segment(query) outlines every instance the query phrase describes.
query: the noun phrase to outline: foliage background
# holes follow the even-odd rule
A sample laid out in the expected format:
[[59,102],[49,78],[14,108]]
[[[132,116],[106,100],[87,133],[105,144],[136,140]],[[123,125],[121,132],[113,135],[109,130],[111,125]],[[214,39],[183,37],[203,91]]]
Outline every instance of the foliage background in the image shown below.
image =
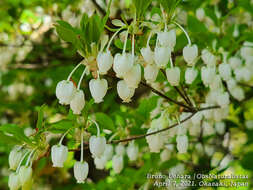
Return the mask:
[[[59,18],[68,22],[77,27],[84,12],[91,16],[95,10],[102,16],[106,10],[105,1],[77,0],[1,0],[0,6],[0,125],[0,166],[0,189],[7,189],[7,185],[9,172],[8,167],[8,155],[16,140],[5,139],[2,132],[4,126],[9,128],[11,124],[15,124],[27,134],[36,129],[37,113],[41,105],[44,105],[44,124],[50,128],[51,133],[45,136],[54,145],[57,141],[58,133],[63,131],[71,125],[78,125],[75,121],[75,117],[66,107],[59,105],[55,96],[55,89],[57,82],[66,78],[68,74],[81,59],[74,46],[59,39],[53,26]],[[234,159],[227,167],[220,171],[210,165],[212,156],[196,153],[192,144],[187,155],[179,155],[173,152],[170,160],[160,163],[160,154],[148,153],[145,139],[137,140],[138,145],[144,149],[136,163],[129,163],[125,158],[125,168],[121,174],[117,175],[110,170],[101,171],[95,169],[89,150],[85,151],[85,159],[90,163],[89,181],[83,185],[77,185],[73,177],[72,167],[74,163],[73,158],[78,159],[80,152],[70,153],[65,169],[56,169],[51,167],[51,162],[48,154],[34,164],[35,189],[103,189],[140,189],[153,181],[145,179],[147,173],[165,172],[178,164],[183,164],[185,173],[189,174],[196,173],[233,173],[237,175],[242,174],[249,176],[249,183],[253,180],[252,172],[253,148],[253,128],[247,128],[245,122],[252,122],[253,118],[252,84],[244,87],[247,93],[248,101],[240,102],[233,100],[230,106],[230,113],[226,121],[226,131],[230,133],[230,140],[229,144],[233,144],[233,149],[222,146],[223,135],[209,137],[214,139],[215,152],[219,152],[222,157],[229,153],[233,155]],[[212,45],[212,41],[216,38],[219,45],[233,54],[239,49],[244,41],[253,41],[252,30],[253,3],[249,0],[197,0],[193,1],[182,1],[177,9],[178,20],[185,26],[192,39],[201,48]],[[142,86],[137,91],[131,104],[122,104],[115,91],[116,81],[108,77],[110,88],[102,104],[93,104],[90,111],[94,113],[101,127],[114,132],[119,131],[121,137],[146,133],[146,129],[142,127],[144,123],[148,125],[150,121],[150,115],[160,101],[158,97]],[[132,4],[131,0],[113,0],[110,18],[120,18],[121,13],[128,15]],[[199,7],[204,7],[206,14],[212,21],[212,25],[208,27],[196,18],[195,12]],[[176,52],[180,56],[180,52],[187,42],[184,36],[181,32],[177,37]],[[87,102],[91,99],[88,87],[89,75],[82,83]],[[75,136],[73,132],[65,142],[70,147],[76,148]],[[236,24],[239,28],[240,35],[236,37],[232,36]],[[82,71],[78,71],[73,80],[78,81]],[[216,7],[220,12],[222,18],[217,18],[215,11]],[[201,91],[203,87],[195,85],[193,90]],[[247,187],[242,187],[237,189],[252,189],[252,183]],[[172,97],[176,97],[175,91],[167,93]],[[216,29],[226,30],[222,33],[215,33]],[[116,43],[112,51],[119,51]],[[160,73],[158,80],[163,81],[164,79]],[[203,144],[207,143],[208,139],[203,139]],[[106,168],[111,168],[110,162]],[[166,106],[166,103],[162,102],[162,106]],[[150,8],[153,12],[158,11]]]

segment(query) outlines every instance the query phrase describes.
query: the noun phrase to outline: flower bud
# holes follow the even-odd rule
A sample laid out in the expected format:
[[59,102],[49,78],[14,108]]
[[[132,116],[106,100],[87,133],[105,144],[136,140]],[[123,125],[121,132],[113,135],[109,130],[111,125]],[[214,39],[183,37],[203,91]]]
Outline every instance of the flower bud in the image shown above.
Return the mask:
[[249,80],[253,77],[252,76],[250,69],[248,69],[245,65],[244,67],[236,68],[234,71],[235,75],[235,79],[238,81],[242,81],[246,82],[251,81]]
[[68,148],[66,146],[62,145],[54,145],[51,149],[51,156],[53,164],[53,167],[63,167],[64,162],[67,160]]
[[218,96],[216,97],[217,99],[217,104],[222,107],[226,107],[229,103],[230,102],[229,99],[229,94],[226,92],[222,93],[218,93]]
[[21,186],[21,185],[18,174],[14,173],[11,173],[9,177],[8,184],[8,188],[9,186],[10,190],[18,190]]
[[85,98],[84,94],[82,90],[77,90],[74,94],[74,95],[70,103],[70,107],[72,110],[74,114],[81,114],[82,109],[84,108],[85,102]]
[[100,170],[104,169],[107,161],[108,160],[104,157],[106,156],[103,156],[100,158],[95,157],[94,161],[96,168],[96,169],[100,169]]
[[155,47],[154,58],[156,64],[158,68],[164,68],[168,63],[171,56],[171,49],[168,47]]
[[230,90],[231,95],[236,99],[236,100],[241,101],[245,98],[245,96],[244,92],[242,88],[236,85],[236,86],[231,89]]
[[231,59],[230,57],[228,61],[230,65],[233,70],[237,68],[241,67],[242,63],[241,59],[237,57],[231,57]]
[[108,85],[107,80],[103,79],[101,79],[97,78],[99,79],[94,79],[90,80],[89,85],[89,87],[91,94],[95,101],[95,103],[99,103],[103,101],[103,99],[106,94],[108,87]]
[[178,67],[174,67],[172,68],[167,68],[166,70],[166,74],[168,82],[173,86],[175,86],[179,85],[180,79],[180,68]]
[[16,170],[16,169],[18,166],[22,158],[23,154],[22,150],[20,150],[20,149],[16,147],[12,149],[9,155],[9,166],[11,170]]
[[226,63],[221,63],[223,64],[220,64],[218,68],[220,76],[225,80],[229,80],[231,77],[231,69],[230,65]]
[[123,156],[119,155],[115,155],[114,157],[113,155],[112,161],[112,165],[113,169],[117,174],[121,172],[123,168],[123,163],[124,165],[123,160]]
[[192,84],[192,82],[196,79],[198,72],[196,69],[192,68],[187,68],[185,72],[185,78],[186,84]]
[[129,88],[137,88],[139,83],[140,83],[141,79],[141,66],[139,64],[135,64],[124,76],[124,80]]
[[100,158],[103,154],[105,150],[106,142],[106,141],[105,137],[100,136],[100,137],[95,136],[91,136],[89,140],[89,147],[90,151],[94,157],[96,157]]
[[213,80],[216,74],[215,71],[215,67],[202,67],[201,70],[201,78],[205,86],[209,85]]
[[159,70],[159,68],[154,64],[149,64],[145,67],[144,68],[144,77],[147,82],[150,83],[154,82],[156,80]]
[[113,62],[113,58],[109,50],[105,52],[99,52],[97,58],[97,62],[98,70],[100,74],[107,74],[107,73],[110,69],[112,66]]
[[158,42],[161,46],[166,47],[164,46],[169,47],[173,50],[176,43],[176,33],[174,29],[173,29],[169,31],[159,32],[158,35]]
[[124,156],[123,155],[125,154],[125,148],[122,144],[118,144],[115,149],[116,155]]
[[130,161],[135,161],[137,159],[139,150],[138,146],[133,143],[135,142],[131,142],[131,144],[130,142],[127,148],[127,151],[126,151]]
[[57,86],[56,87],[56,96],[58,99],[60,104],[65,105],[71,104],[70,103],[71,99],[72,100],[74,93],[76,89],[73,83],[73,82],[65,80],[58,82]]
[[188,45],[183,48],[183,55],[184,59],[187,63],[189,66],[193,66],[195,64],[197,56],[198,56],[198,48],[196,44],[192,45]]
[[76,179],[78,184],[79,183],[84,183],[85,178],[86,179],[88,175],[89,167],[87,162],[76,162],[74,165],[74,176]]
[[120,78],[124,76],[132,67],[134,63],[134,60],[131,54],[127,53],[123,54],[119,54],[119,53],[115,55],[114,60],[113,69],[115,72],[117,77]]
[[150,48],[148,45],[146,48],[142,48],[140,51],[142,56],[143,56],[143,60],[144,59],[146,63],[152,64],[154,60],[154,53]]
[[119,96],[123,101],[124,102],[130,102],[132,97],[133,97],[135,90],[133,88],[129,88],[124,80],[120,80],[119,82],[118,80],[117,87],[117,91]]
[[204,49],[204,51],[203,49],[201,53],[201,57],[203,61],[203,62],[209,66],[215,66],[216,64],[216,58],[211,52],[206,49]]
[[178,135],[176,139],[177,145],[177,149],[179,153],[186,153],[188,148],[188,137],[185,135],[179,135],[179,137]]
[[32,168],[27,166],[21,166],[18,174],[19,178],[19,180],[22,186],[27,182],[31,180],[32,178]]

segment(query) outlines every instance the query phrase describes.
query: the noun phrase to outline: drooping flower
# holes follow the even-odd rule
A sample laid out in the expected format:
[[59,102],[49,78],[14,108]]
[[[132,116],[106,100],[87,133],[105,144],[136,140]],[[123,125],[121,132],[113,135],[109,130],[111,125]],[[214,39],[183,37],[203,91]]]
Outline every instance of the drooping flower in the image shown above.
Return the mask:
[[229,80],[231,77],[231,69],[230,65],[226,63],[221,63],[223,64],[220,64],[218,68],[220,76],[224,79],[222,80]]
[[188,45],[183,48],[183,55],[184,59],[187,63],[189,66],[193,66],[195,64],[197,56],[198,56],[198,48],[196,44],[192,45]]
[[118,80],[117,87],[117,91],[119,96],[123,101],[124,102],[130,102],[132,97],[133,97],[135,90],[134,88],[129,88],[124,80],[120,80],[119,82]]
[[139,83],[140,83],[141,79],[141,66],[139,64],[135,64],[124,76],[124,80],[129,88],[137,88]]
[[113,169],[117,174],[121,172],[123,168],[123,156],[119,155],[114,155],[112,159],[112,165]]
[[154,62],[154,53],[150,48],[148,45],[147,47],[143,48],[142,48],[140,52],[141,52],[141,54],[143,57],[146,63],[151,64]]
[[236,57],[233,57],[229,58],[228,62],[233,70],[237,68],[241,67],[242,63],[242,60],[240,58]]
[[77,90],[74,94],[74,95],[70,103],[70,107],[72,110],[74,114],[81,114],[82,109],[84,108],[85,102],[85,98],[84,94],[82,90]]
[[89,87],[91,94],[95,101],[95,103],[99,103],[103,101],[104,95],[105,97],[108,88],[108,84],[106,79],[101,79],[97,78],[99,79],[94,79],[90,80],[89,85]]
[[105,137],[99,136],[91,136],[89,140],[89,147],[90,151],[94,157],[96,157],[100,158],[103,154],[105,150],[106,142],[106,141]]
[[186,84],[192,84],[192,82],[196,79],[198,72],[196,69],[192,68],[187,68],[185,72],[185,78]]
[[9,177],[8,184],[8,188],[9,186],[10,190],[17,190],[21,187],[21,183],[19,179],[19,177],[17,173],[11,173]]
[[166,47],[170,47],[171,50],[173,50],[176,43],[176,33],[174,29],[173,29],[169,31],[158,32],[158,42],[161,46]]
[[79,183],[84,183],[84,182],[88,175],[89,167],[87,162],[81,162],[77,161],[74,165],[74,176],[76,179],[78,184]]
[[26,183],[31,180],[32,176],[32,168],[29,166],[21,166],[19,170],[18,177],[19,175],[19,180],[22,186]]
[[122,144],[118,144],[115,149],[116,154],[119,155],[123,156],[125,153],[125,148]]
[[201,70],[201,78],[205,86],[209,85],[213,80],[216,74],[215,69],[215,67],[202,67]]
[[112,66],[113,62],[113,58],[110,51],[108,50],[105,52],[99,52],[97,58],[97,60],[98,70],[100,74],[105,74],[109,71]]
[[104,154],[103,155],[106,159],[107,160],[111,160],[113,155],[113,146],[110,144],[106,144]]
[[104,157],[106,156],[103,156],[99,158],[95,157],[94,160],[94,161],[96,168],[96,169],[100,169],[100,170],[104,169],[107,161],[108,160]]
[[9,156],[9,166],[11,170],[16,170],[16,169],[18,166],[21,160],[23,155],[23,151],[19,149],[21,148],[14,147],[10,153]]
[[73,82],[65,80],[59,82],[58,83],[56,87],[56,96],[58,99],[60,104],[64,105],[68,105],[72,99],[76,89],[73,83]]
[[68,152],[68,148],[66,146],[60,144],[52,146],[51,151],[51,156],[53,164],[53,167],[63,167],[64,162],[66,161]]
[[217,99],[217,104],[222,107],[226,107],[229,103],[230,102],[229,99],[229,94],[226,92],[222,92],[224,93],[218,93],[218,96],[216,97]]
[[120,78],[124,76],[133,66],[134,62],[134,59],[132,55],[128,53],[118,54],[120,53],[116,54],[114,58],[113,69],[115,72],[117,77]]
[[178,135],[176,139],[177,143],[177,149],[179,153],[186,153],[188,148],[188,137],[185,135]]
[[205,17],[205,12],[203,8],[198,8],[196,11],[196,16],[198,20],[203,21]]
[[172,68],[167,68],[166,70],[166,74],[168,82],[173,86],[175,86],[179,85],[180,79],[180,68],[178,67],[174,67]]
[[149,64],[145,67],[144,68],[144,77],[147,82],[150,83],[155,81],[157,77],[159,70],[159,68],[154,64]]
[[126,151],[130,161],[135,161],[137,159],[139,150],[138,146],[132,141],[133,142],[130,142],[128,146]]
[[156,64],[158,68],[164,68],[168,63],[171,56],[171,49],[168,47],[155,47],[154,58]]
[[209,66],[213,66],[216,65],[216,59],[215,55],[212,54],[209,50],[205,49],[204,50],[203,49],[201,53],[201,57],[203,61],[203,62]]

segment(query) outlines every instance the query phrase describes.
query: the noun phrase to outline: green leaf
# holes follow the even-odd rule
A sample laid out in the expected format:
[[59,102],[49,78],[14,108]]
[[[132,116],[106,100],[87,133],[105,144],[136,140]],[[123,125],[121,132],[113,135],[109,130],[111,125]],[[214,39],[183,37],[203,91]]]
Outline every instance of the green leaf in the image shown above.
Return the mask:
[[96,118],[96,120],[101,128],[104,129],[114,130],[115,127],[114,126],[113,120],[108,116],[105,114],[101,112],[99,112],[95,114]]
[[25,137],[24,131],[23,129],[14,124],[5,124],[0,127],[0,131],[1,131],[8,134],[14,138],[15,138],[20,141],[25,142],[29,144],[32,144],[31,140],[26,136]]
[[250,152],[245,155],[244,156],[242,160],[241,159],[241,163],[243,167],[244,168],[249,170],[253,170],[253,165],[249,163],[252,163],[253,157],[253,152]]
[[137,18],[139,18],[145,15],[143,14],[145,13],[147,8],[148,8],[152,1],[153,0],[133,0],[133,2],[135,6],[136,10],[136,14]]
[[38,118],[36,126],[37,129],[42,129],[43,125],[44,110],[43,110],[45,107],[45,105],[42,105],[38,110]]
[[73,121],[67,120],[63,120],[50,124],[51,125],[48,130],[52,132],[53,133],[62,133],[66,131],[70,128],[73,127]]
[[142,117],[143,115],[144,120],[148,119],[151,111],[156,107],[158,99],[158,96],[155,96],[151,97],[152,98],[142,100],[138,108],[137,109],[137,113],[141,115]]
[[12,136],[5,135],[3,132],[0,132],[0,142],[12,145],[22,144],[23,142]]

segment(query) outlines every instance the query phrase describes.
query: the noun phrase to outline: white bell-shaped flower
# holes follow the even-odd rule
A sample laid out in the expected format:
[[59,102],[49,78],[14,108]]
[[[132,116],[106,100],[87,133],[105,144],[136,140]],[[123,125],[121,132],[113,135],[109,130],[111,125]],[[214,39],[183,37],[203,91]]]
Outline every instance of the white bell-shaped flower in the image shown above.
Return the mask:
[[154,64],[149,64],[145,67],[144,68],[144,77],[147,82],[150,83],[154,82],[156,80],[159,70],[159,68]]
[[135,64],[124,76],[124,80],[129,88],[137,88],[139,83],[140,83],[141,79],[141,66],[139,64]]
[[176,139],[177,145],[177,149],[179,153],[186,153],[188,148],[188,137],[185,135],[179,135],[179,137],[178,135]]
[[171,68],[167,68],[166,70],[166,74],[168,82],[173,86],[178,86],[180,81],[180,68],[178,67],[175,67]]
[[10,190],[18,190],[21,186],[21,182],[20,182],[18,174],[14,173],[11,173],[9,177],[8,184],[8,188],[9,186]]
[[233,70],[237,68],[241,67],[242,63],[242,60],[238,57],[232,57],[230,58],[229,58],[228,62]]
[[27,182],[31,180],[32,178],[32,168],[28,166],[21,166],[18,174],[19,178],[19,180],[22,186]]
[[231,94],[236,100],[241,101],[245,98],[245,95],[243,89],[241,87],[236,85],[234,88],[230,89],[230,92]]
[[119,82],[118,80],[117,87],[117,91],[119,96],[123,101],[124,102],[130,102],[132,97],[133,97],[135,90],[134,88],[129,88],[124,80],[120,80]]
[[59,145],[56,145],[52,146],[51,151],[51,158],[53,163],[53,167],[63,167],[64,162],[67,160],[68,148],[66,146],[58,144]]
[[[150,152],[154,152],[156,153],[160,152],[160,151],[164,144],[163,138],[160,138],[162,137],[158,134],[153,134],[155,135],[150,135],[146,137],[146,140],[149,146]],[[153,132],[158,130],[156,129],[151,127],[147,132],[147,134]]]
[[99,136],[91,136],[89,140],[89,147],[90,151],[94,157],[96,157],[100,158],[103,154],[105,150],[106,145],[106,141],[105,137]]
[[91,94],[95,101],[95,103],[99,103],[103,101],[103,99],[107,92],[108,86],[107,80],[105,79],[101,79],[97,78],[99,79],[94,79],[90,80],[89,85],[89,87]]
[[57,86],[56,87],[56,96],[58,99],[60,104],[66,105],[70,104],[70,102],[72,99],[76,89],[73,83],[73,82],[65,80],[58,82]]
[[205,17],[205,12],[203,8],[198,8],[196,11],[196,16],[198,20],[203,21]]
[[186,84],[192,84],[192,82],[196,79],[198,72],[196,69],[192,68],[187,68],[185,72],[185,80]]
[[216,74],[215,69],[215,67],[202,67],[201,70],[201,78],[205,86],[209,85],[213,80]]
[[19,149],[21,148],[16,147],[12,149],[9,155],[9,166],[11,170],[16,170],[16,169],[18,166],[21,160],[23,155],[23,151]]
[[112,165],[113,169],[117,174],[121,172],[123,168],[123,163],[124,165],[123,160],[123,156],[119,155],[115,155],[114,157],[113,155],[112,161]]
[[222,107],[225,107],[230,103],[229,98],[229,94],[226,92],[222,93],[219,93],[217,97],[216,96],[217,100],[217,104]]
[[251,80],[252,76],[252,74],[249,68],[245,66],[242,67],[238,68],[237,67],[234,71],[235,75],[235,79],[238,81],[242,81],[247,82]]
[[161,152],[160,157],[161,161],[164,162],[170,159],[171,153],[171,151],[166,148]]
[[137,159],[139,150],[138,146],[132,141],[133,142],[130,142],[128,146],[126,151],[130,161],[135,161]]
[[222,85],[222,81],[220,75],[216,74],[212,81],[209,85],[210,89],[213,90],[222,89],[223,83]]
[[176,33],[174,29],[173,29],[169,31],[159,32],[158,35],[158,42],[161,46],[166,47],[170,47],[171,50],[173,50],[176,43]]
[[78,184],[79,183],[84,183],[84,182],[88,175],[89,169],[88,163],[86,162],[79,162],[77,161],[74,165],[74,176],[76,179]]
[[103,156],[99,158],[97,157],[95,157],[94,161],[96,168],[96,169],[100,169],[100,170],[104,169],[106,164],[107,160],[105,156]]
[[170,47],[155,47],[154,55],[154,59],[156,64],[158,68],[164,68],[168,63],[171,56],[171,51]]
[[244,42],[244,43],[240,50],[240,53],[243,58],[246,59],[249,57],[252,57],[253,55],[253,47],[252,49],[253,43],[251,42],[247,42],[248,41]]
[[215,129],[219,135],[221,135],[225,133],[225,127],[226,127],[224,122],[216,122],[215,125]]
[[105,74],[109,71],[112,66],[113,62],[113,56],[112,56],[110,51],[108,50],[105,52],[99,52],[97,58],[97,62],[98,70],[100,74]]
[[231,77],[231,69],[230,65],[226,63],[221,63],[223,64],[220,64],[218,68],[220,76],[225,80],[229,80]]
[[148,47],[143,48],[140,50],[141,54],[142,55],[145,62],[151,64],[153,63],[154,59],[154,53],[151,49],[150,46],[146,46]]
[[236,82],[232,77],[230,80],[226,81],[226,82],[229,92],[232,88],[236,87],[237,83]]
[[198,48],[196,44],[192,45],[188,45],[183,48],[183,55],[184,59],[187,63],[189,66],[193,66],[195,64],[197,56],[198,56]]
[[116,154],[119,155],[123,156],[125,153],[125,148],[122,144],[118,144],[115,149]]
[[215,132],[213,127],[209,122],[205,121],[204,121],[202,125],[203,127],[203,135],[204,137],[213,135]]
[[120,78],[124,76],[132,67],[134,63],[134,59],[131,54],[127,53],[119,54],[120,53],[116,54],[114,58],[113,69],[115,72],[117,77]]
[[85,102],[85,98],[84,94],[82,90],[77,90],[74,94],[74,95],[70,103],[70,107],[74,114],[81,114],[82,109],[84,108]]
[[113,153],[113,146],[110,144],[106,144],[104,154],[103,152],[103,157],[105,157],[107,161],[112,159]]
[[216,65],[216,59],[215,55],[214,55],[209,51],[207,49],[203,49],[205,50],[202,50],[201,55],[201,59],[202,57],[203,62],[209,66],[213,66]]

